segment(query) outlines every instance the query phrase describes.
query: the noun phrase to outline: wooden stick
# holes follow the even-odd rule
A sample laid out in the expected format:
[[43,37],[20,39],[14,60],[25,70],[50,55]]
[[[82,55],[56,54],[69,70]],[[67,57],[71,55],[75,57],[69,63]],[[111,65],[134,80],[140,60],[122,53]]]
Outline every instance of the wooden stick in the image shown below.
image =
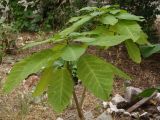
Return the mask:
[[132,106],[126,111],[129,112],[129,113],[135,110],[139,107],[141,106],[149,100],[155,96],[157,92],[155,92],[149,97],[144,98]]

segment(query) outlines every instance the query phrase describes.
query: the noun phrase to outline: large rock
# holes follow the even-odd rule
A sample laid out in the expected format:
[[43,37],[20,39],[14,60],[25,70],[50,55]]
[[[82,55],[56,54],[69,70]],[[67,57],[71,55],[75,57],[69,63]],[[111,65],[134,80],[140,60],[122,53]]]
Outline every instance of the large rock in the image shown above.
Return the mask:
[[134,97],[143,91],[141,89],[130,86],[131,87],[127,87],[126,90],[125,94],[125,98],[129,104],[130,103],[133,101],[134,101]]
[[104,112],[99,116],[95,119],[97,120],[113,120],[111,115],[109,113],[108,115],[106,111]]
[[113,100],[111,100],[113,104],[117,106],[117,108],[121,109],[119,108],[125,108],[128,104],[127,100],[122,97],[121,95],[117,94],[111,99]]

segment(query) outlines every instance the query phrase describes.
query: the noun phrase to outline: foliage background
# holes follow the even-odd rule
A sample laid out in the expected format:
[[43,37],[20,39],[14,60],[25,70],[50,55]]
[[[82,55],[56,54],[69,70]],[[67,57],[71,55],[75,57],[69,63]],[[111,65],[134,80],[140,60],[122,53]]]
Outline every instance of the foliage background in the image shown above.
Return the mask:
[[142,26],[144,31],[148,34],[149,38],[150,41],[156,43],[154,42],[158,42],[158,36],[155,35],[156,31],[155,26],[154,28],[154,23],[156,19],[156,16],[160,14],[160,4],[159,0],[111,0],[111,4],[119,4],[121,8],[125,9],[134,14],[139,16],[143,16],[146,20],[144,22],[140,23]]

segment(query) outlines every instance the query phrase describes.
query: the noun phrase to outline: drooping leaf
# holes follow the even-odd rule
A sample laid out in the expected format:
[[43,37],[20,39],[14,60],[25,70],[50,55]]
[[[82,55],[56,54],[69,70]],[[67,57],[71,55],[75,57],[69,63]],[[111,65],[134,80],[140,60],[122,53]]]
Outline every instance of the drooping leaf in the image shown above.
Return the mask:
[[150,88],[146,89],[136,96],[141,97],[149,97],[158,89],[154,88]]
[[67,106],[70,102],[71,96],[72,98],[73,86],[73,82],[69,73],[67,70],[68,69],[57,69],[53,74],[55,75],[52,78],[52,79],[49,84],[48,91],[48,101],[56,112],[62,112]]
[[63,50],[62,56],[61,56],[64,60],[69,61],[75,61],[85,52],[86,48],[85,46],[71,45],[67,45],[69,46],[66,46]]
[[15,64],[7,78],[6,82],[3,88],[6,93],[7,91],[7,93],[14,89],[14,88],[18,86],[17,85],[29,75],[32,73],[36,73],[37,72],[41,69],[43,68],[41,67],[46,67],[48,64],[48,62],[53,61],[59,57],[60,57],[60,53],[56,53],[55,55],[55,52],[53,50],[49,49],[47,50],[45,50],[41,52],[34,54],[27,58]]
[[87,43],[89,45],[106,46],[108,47],[117,45],[126,40],[130,38],[129,37],[124,35],[105,35],[107,36],[103,36],[97,37],[95,41]]
[[141,31],[141,27],[136,23],[138,22],[130,21],[121,21],[119,22],[113,27],[117,30],[115,31],[121,35],[125,35],[129,37],[131,38],[129,39],[131,39],[135,42],[136,41],[140,38],[140,34],[142,30]]
[[131,13],[119,13],[119,14],[115,16],[119,19],[130,20],[143,21],[145,20],[141,18],[143,18],[143,17],[130,14]]
[[108,99],[110,94],[112,90],[113,80],[113,76],[112,71],[107,65],[105,62],[106,61],[101,60],[101,59],[91,55],[87,55],[83,56],[79,59],[77,67],[77,72],[80,79],[87,89],[88,89],[96,96],[104,100]]
[[140,51],[137,45],[131,40],[127,40],[126,42],[125,40],[125,45],[127,49],[127,51],[129,55],[129,56],[134,62],[139,63],[141,62],[141,56]]
[[118,18],[117,20],[113,15],[109,15],[108,13],[108,15],[100,17],[100,22],[102,22],[104,24],[110,25],[114,25],[118,22]]
[[38,96],[42,94],[48,87],[49,80],[50,82],[52,80],[54,76],[53,71],[53,67],[51,66],[52,67],[45,68],[43,71],[39,81],[33,94],[33,96]]
[[140,45],[140,49],[142,54],[144,58],[148,57],[154,54],[155,53],[160,53],[160,44],[153,44],[155,45],[141,46]]

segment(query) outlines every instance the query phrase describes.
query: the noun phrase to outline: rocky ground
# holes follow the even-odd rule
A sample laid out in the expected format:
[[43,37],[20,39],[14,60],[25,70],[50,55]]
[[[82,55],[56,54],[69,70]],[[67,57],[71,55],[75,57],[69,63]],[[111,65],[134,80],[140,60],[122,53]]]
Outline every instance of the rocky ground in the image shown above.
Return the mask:
[[[33,75],[23,82],[20,87],[8,95],[3,94],[0,89],[0,120],[56,120],[58,117],[58,120],[77,120],[77,113],[73,102],[71,106],[66,109],[63,114],[58,114],[54,113],[50,106],[46,103],[47,97],[46,95],[40,97],[34,98],[31,95],[34,86],[38,80],[38,76]],[[144,89],[150,87],[160,86],[160,55],[158,54],[147,59],[143,60],[141,64],[136,64],[131,61],[127,56],[125,48],[121,44],[121,46],[110,49],[107,51],[98,52],[95,48],[90,48],[88,52],[98,55],[122,69],[132,77],[132,81],[129,82],[129,86],[138,87],[136,88]],[[0,79],[1,83],[0,87],[2,87],[6,77],[12,67],[16,61],[18,61],[24,57],[37,51],[43,49],[50,47],[50,45],[46,45],[44,46],[40,46],[27,50],[19,52],[13,55],[8,55],[4,57],[1,65],[0,66]],[[104,108],[104,101],[97,99],[91,94],[87,91],[86,96],[84,101],[83,110],[84,114],[94,120],[96,118],[103,113],[103,118],[105,113],[103,112],[108,110],[107,109],[111,107],[107,101],[105,101],[109,106]],[[114,85],[113,93],[111,97],[112,99],[117,93],[123,97],[124,97],[126,88],[126,83],[123,79],[116,78]],[[143,113],[152,111],[157,113],[150,113],[158,116],[157,108],[158,104],[156,101],[156,104],[152,104],[151,106],[147,108],[147,105],[140,107],[133,112],[139,112],[139,114],[143,114]],[[126,120],[139,119],[132,117],[126,115],[112,112],[113,120]],[[19,45],[21,43],[30,41],[36,38],[35,35],[25,34],[19,37],[19,41]],[[76,92],[79,97],[82,93],[83,88],[80,84],[76,86]],[[111,117],[110,115],[106,117]],[[160,120],[159,118],[156,120]],[[148,118],[151,119],[153,118]]]

